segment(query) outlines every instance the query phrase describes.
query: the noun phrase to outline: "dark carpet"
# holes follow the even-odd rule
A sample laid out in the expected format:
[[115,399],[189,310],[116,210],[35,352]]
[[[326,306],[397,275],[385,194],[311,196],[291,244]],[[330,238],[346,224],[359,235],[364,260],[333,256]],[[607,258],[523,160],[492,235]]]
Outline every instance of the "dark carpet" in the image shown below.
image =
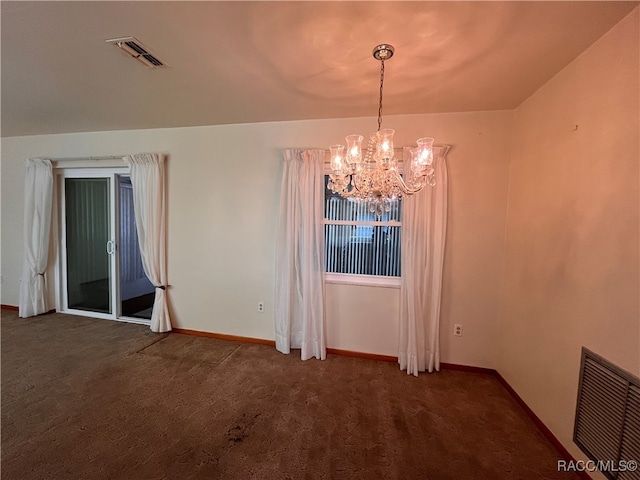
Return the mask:
[[298,352],[284,356],[271,347],[176,334],[154,334],[144,326],[58,314],[20,320],[14,311],[3,310],[1,322],[1,476],[3,480],[150,479],[395,479],[408,480],[473,479],[576,479],[572,474],[557,472],[558,454],[493,376],[453,371],[409,377],[396,364],[330,355],[326,361],[300,361]]

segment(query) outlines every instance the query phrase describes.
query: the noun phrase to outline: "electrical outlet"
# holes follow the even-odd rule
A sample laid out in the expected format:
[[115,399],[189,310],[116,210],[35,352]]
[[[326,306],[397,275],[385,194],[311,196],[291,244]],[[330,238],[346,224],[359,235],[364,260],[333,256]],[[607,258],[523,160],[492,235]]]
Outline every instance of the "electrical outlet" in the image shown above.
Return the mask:
[[258,305],[258,312],[263,313],[264,313],[265,309],[265,305],[264,302],[259,302]]
[[462,336],[463,330],[463,326],[460,324],[454,324],[454,333],[453,331],[454,336]]

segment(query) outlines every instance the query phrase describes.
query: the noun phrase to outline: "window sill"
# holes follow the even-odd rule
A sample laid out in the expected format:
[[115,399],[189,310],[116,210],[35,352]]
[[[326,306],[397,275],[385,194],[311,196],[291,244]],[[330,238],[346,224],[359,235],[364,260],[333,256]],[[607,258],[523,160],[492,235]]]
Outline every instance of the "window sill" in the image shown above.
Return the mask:
[[372,287],[395,288],[400,288],[401,281],[401,277],[388,277],[368,275],[342,274],[340,273],[325,273],[325,283],[340,284],[345,284]]

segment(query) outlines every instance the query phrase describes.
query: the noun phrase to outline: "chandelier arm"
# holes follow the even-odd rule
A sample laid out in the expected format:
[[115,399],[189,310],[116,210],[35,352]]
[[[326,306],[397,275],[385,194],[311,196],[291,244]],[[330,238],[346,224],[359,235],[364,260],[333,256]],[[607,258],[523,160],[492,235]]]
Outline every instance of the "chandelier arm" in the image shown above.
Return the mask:
[[400,187],[400,188],[403,192],[403,194],[411,195],[416,193],[420,191],[425,186],[423,185],[419,187],[413,188],[412,188],[407,185],[401,175],[396,171],[394,171],[394,174],[397,181]]
[[[341,197],[346,198],[356,197],[354,178],[354,174],[332,174],[330,176],[332,180],[331,190],[335,193],[338,193]],[[349,191],[349,185],[351,185],[354,187]]]
[[357,195],[362,193],[362,192],[358,185],[358,181],[357,183],[358,178],[357,174],[353,174],[351,184],[353,185],[352,196],[359,196]]

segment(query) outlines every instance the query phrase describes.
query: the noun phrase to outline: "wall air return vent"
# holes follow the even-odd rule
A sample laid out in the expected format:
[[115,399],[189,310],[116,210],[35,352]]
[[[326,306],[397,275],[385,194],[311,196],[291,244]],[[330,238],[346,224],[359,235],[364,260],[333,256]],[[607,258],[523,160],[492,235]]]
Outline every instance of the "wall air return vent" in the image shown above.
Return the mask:
[[621,480],[640,480],[640,471],[637,467],[640,460],[640,379],[613,364],[583,347],[580,378],[574,432],[574,441],[589,457],[597,468],[610,479]]
[[168,65],[155,54],[153,53],[138,40],[134,37],[128,36],[130,37],[125,37],[106,40],[106,43],[110,43],[129,56],[137,60],[141,63],[150,68],[168,67]]

